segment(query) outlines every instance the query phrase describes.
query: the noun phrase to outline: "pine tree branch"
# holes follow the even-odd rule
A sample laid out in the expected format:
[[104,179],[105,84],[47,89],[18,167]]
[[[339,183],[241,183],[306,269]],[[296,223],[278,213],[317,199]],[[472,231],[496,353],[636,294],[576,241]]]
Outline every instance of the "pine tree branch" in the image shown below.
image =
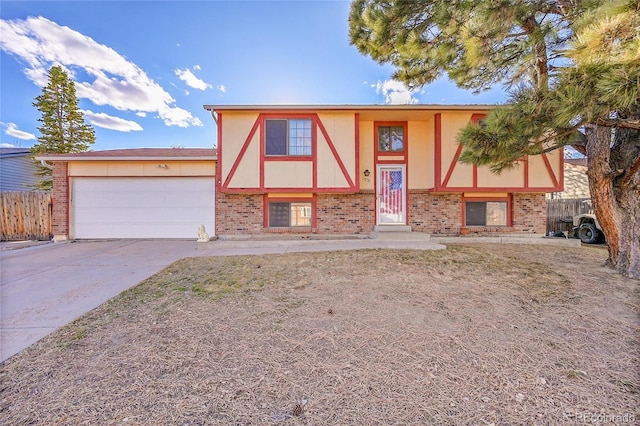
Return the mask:
[[640,130],[640,120],[620,119],[610,119],[598,118],[595,124],[599,126],[608,127],[614,127],[630,129],[636,130]]
[[[581,126],[582,128],[582,123],[579,124],[567,129],[563,132],[559,134],[555,134],[543,139],[538,142],[541,144],[543,144],[551,140],[564,137],[573,133],[577,131]],[[544,149],[541,153],[545,154],[551,152],[564,146],[578,144],[575,142],[569,142],[565,143],[561,143],[553,145]],[[581,152],[580,150],[577,151]]]
[[556,150],[565,146],[570,145],[568,144],[558,144],[551,146],[544,149],[539,153],[541,154],[545,154]]

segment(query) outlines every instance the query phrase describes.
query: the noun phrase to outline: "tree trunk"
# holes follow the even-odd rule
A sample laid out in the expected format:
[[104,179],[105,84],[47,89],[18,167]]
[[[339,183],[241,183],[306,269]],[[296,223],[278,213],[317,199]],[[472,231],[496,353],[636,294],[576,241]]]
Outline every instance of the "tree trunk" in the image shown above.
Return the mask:
[[586,135],[586,148],[590,189],[593,208],[606,237],[609,254],[606,264],[626,276],[640,279],[640,173],[636,167],[640,153],[640,132],[633,130],[614,129],[613,134],[611,127],[589,126]]

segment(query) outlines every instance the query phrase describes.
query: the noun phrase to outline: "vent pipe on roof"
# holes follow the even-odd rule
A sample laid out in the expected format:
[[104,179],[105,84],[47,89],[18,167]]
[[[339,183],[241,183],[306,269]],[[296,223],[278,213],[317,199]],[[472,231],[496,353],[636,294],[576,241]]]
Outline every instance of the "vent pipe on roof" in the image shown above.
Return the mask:
[[53,170],[53,166],[49,164],[48,165],[44,159],[41,159],[40,161],[42,166],[50,170]]

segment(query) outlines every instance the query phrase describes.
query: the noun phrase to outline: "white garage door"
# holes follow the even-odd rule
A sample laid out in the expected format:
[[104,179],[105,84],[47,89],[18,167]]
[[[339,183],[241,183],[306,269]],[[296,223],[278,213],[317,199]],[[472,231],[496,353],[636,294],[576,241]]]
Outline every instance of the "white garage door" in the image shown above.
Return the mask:
[[70,218],[72,238],[88,239],[105,238],[197,238],[197,228],[202,223],[211,236],[214,232],[214,179],[210,177],[134,178],[72,178],[71,214]]

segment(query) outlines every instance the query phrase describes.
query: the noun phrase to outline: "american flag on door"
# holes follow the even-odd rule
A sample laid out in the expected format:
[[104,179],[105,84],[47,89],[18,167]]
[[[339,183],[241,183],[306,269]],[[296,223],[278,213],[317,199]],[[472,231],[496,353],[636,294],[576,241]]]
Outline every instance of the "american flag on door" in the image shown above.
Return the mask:
[[402,171],[398,170],[381,170],[381,182],[382,194],[381,213],[392,214],[399,214],[403,212],[402,199]]

